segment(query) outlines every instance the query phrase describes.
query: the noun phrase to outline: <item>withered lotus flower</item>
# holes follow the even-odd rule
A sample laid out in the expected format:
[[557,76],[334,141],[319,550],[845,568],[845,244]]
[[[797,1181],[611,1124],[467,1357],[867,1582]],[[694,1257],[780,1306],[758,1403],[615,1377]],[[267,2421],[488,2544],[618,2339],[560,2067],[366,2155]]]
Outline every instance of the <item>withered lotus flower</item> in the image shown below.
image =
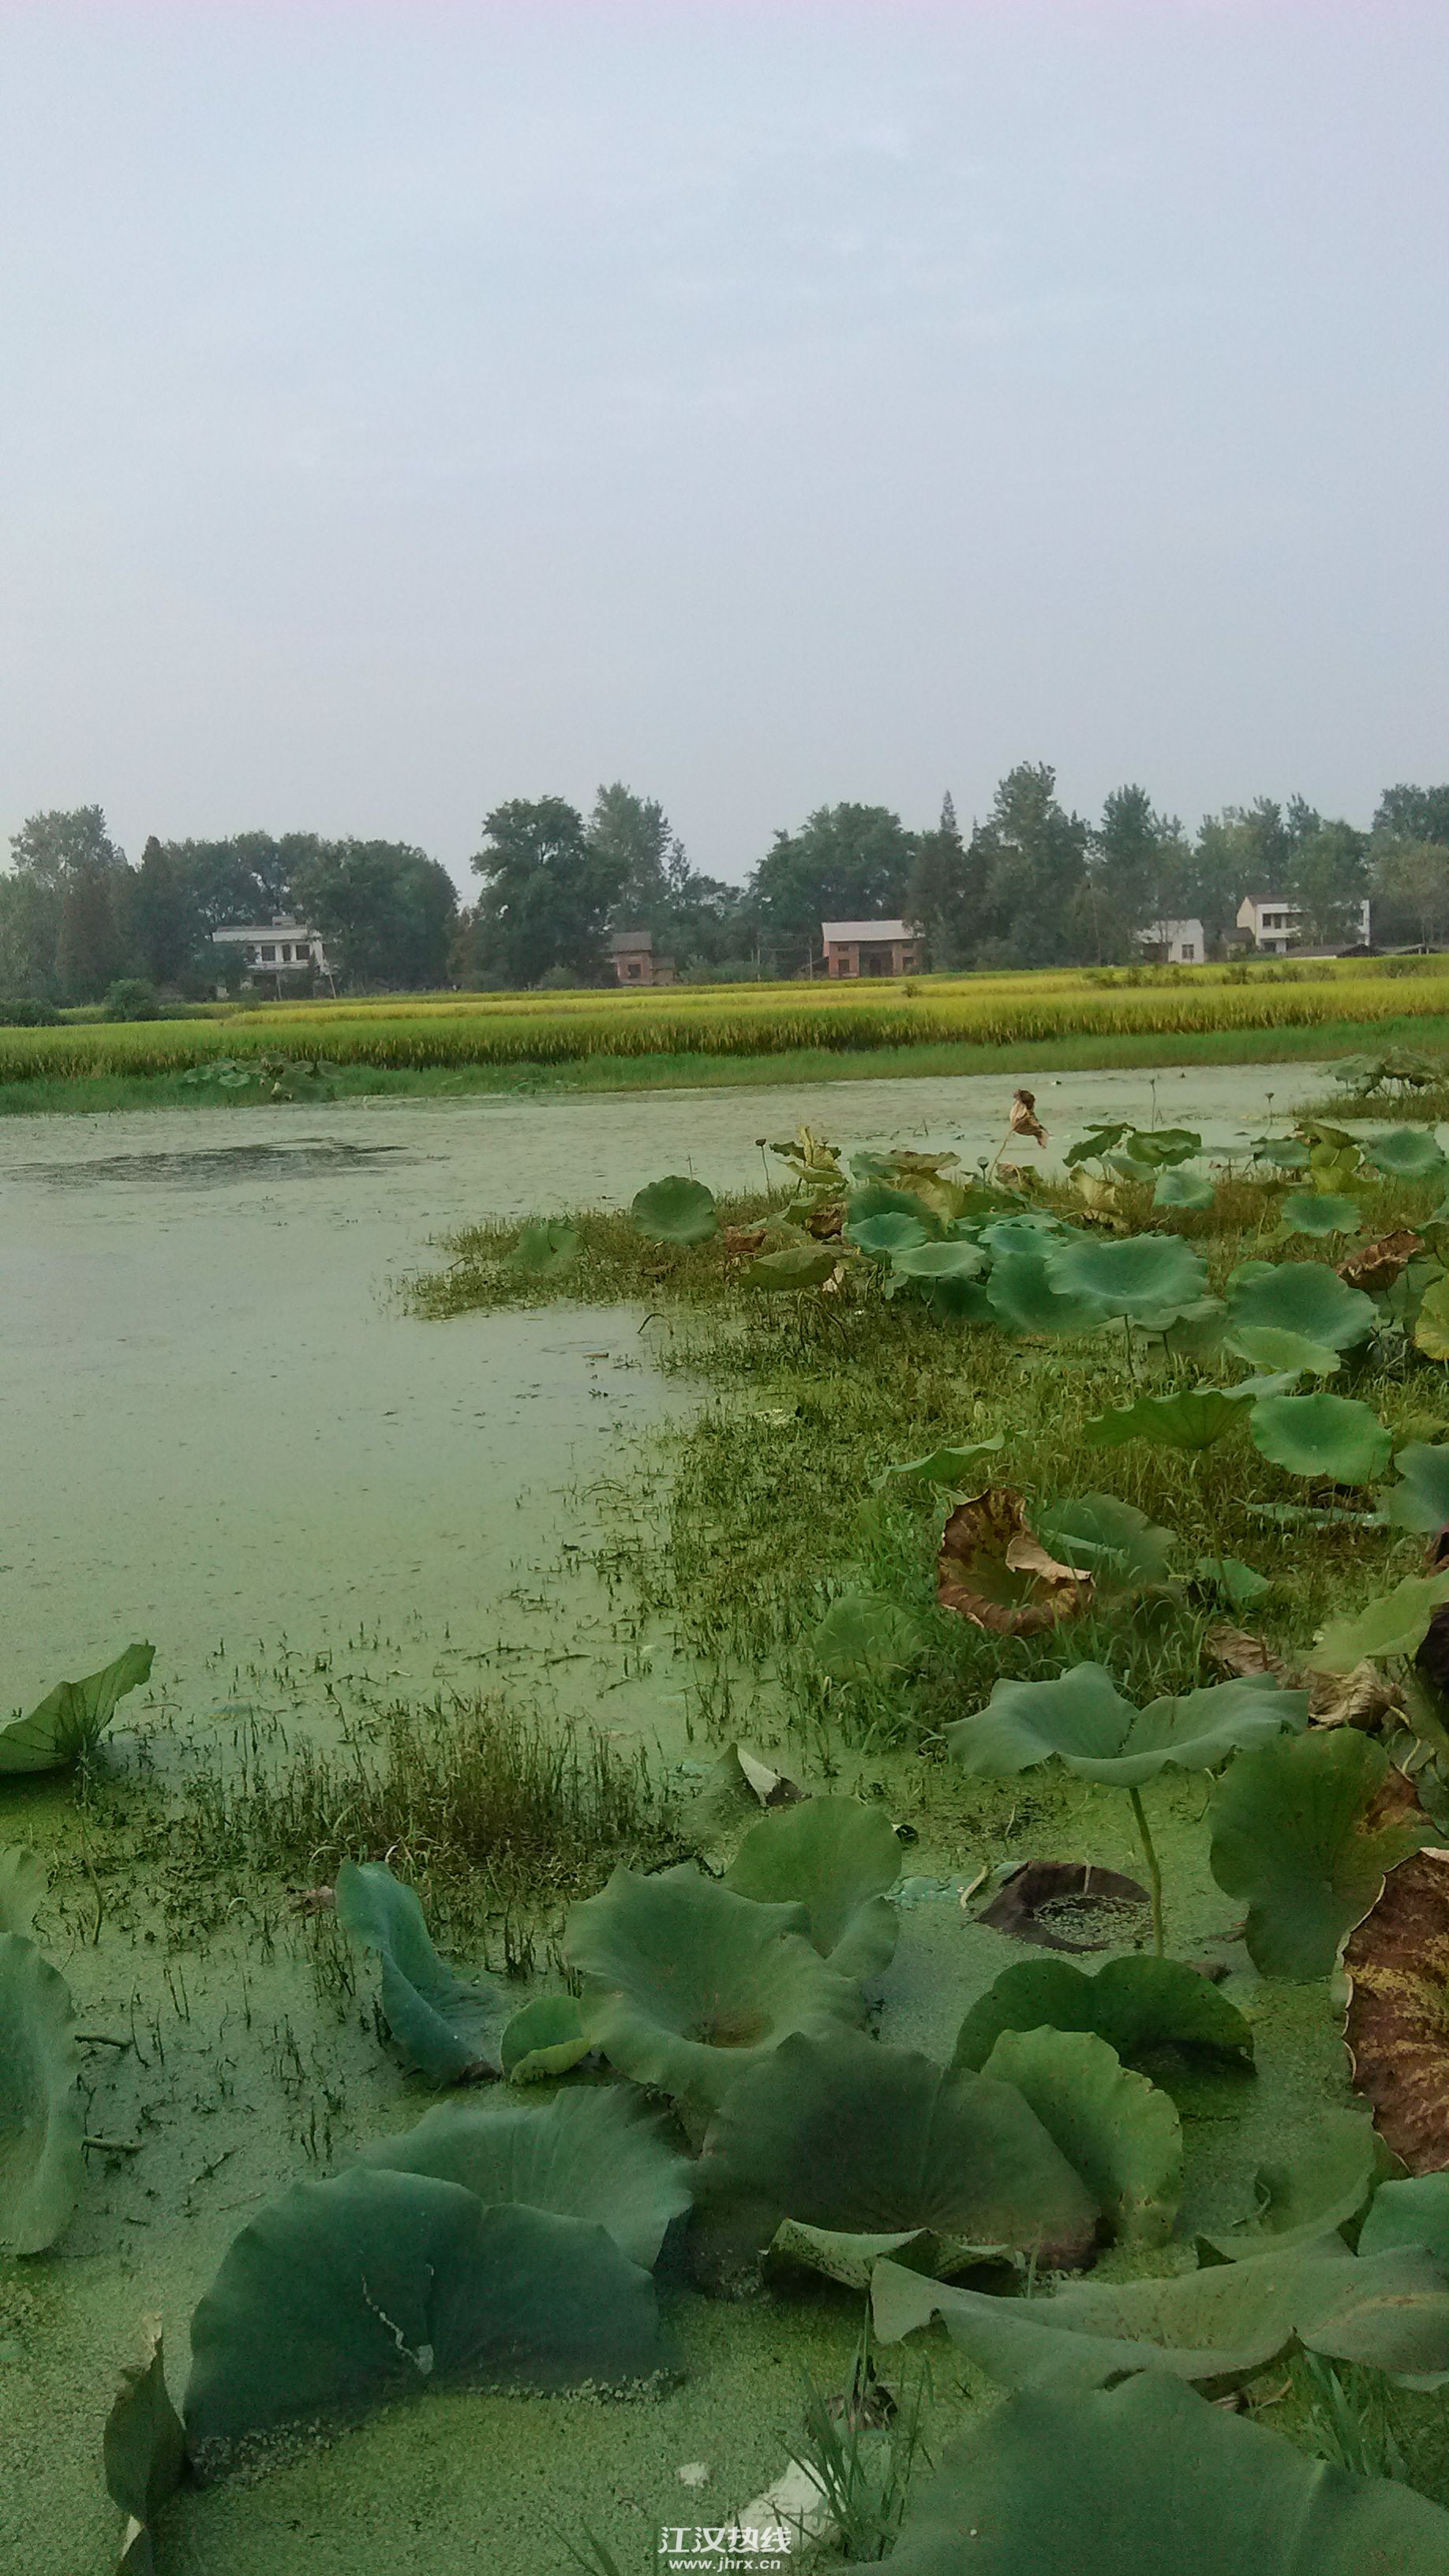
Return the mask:
[[1423,1849],[1389,1871],[1380,1899],[1349,1938],[1344,1960],[1351,1987],[1346,2030],[1356,2090],[1370,2102],[1377,2131],[1414,2175],[1449,2168],[1449,1854]]
[[1015,1091],[1009,1118],[1009,1130],[1012,1134],[1029,1136],[1044,1148],[1048,1141],[1047,1131],[1036,1116],[1035,1093],[1023,1088]]
[[945,1525],[938,1562],[937,1596],[941,1607],[963,1616],[982,1629],[1002,1634],[1032,1634],[1082,1613],[1091,1605],[1095,1588],[1092,1577],[1054,1559],[1028,1524],[1022,1495],[1013,1489],[998,1486],[956,1507]]

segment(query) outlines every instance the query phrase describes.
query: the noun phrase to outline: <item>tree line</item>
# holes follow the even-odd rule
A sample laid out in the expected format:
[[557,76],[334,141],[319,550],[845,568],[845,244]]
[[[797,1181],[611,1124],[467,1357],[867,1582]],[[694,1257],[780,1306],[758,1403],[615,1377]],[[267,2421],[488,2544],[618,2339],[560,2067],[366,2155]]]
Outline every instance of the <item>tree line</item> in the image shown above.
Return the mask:
[[1352,945],[1364,896],[1373,900],[1375,945],[1449,945],[1449,786],[1387,788],[1367,833],[1296,798],[1225,807],[1190,834],[1134,784],[1113,791],[1095,822],[1065,809],[1049,765],[1019,764],[999,784],[988,813],[963,834],[949,794],[934,827],[912,831],[892,809],[849,802],[820,808],[795,830],[781,830],[742,886],[696,871],[660,804],[618,783],[601,788],[588,816],[563,798],[506,801],[485,817],[475,902],[463,906],[448,870],[412,844],[249,832],[221,840],[149,840],[134,866],[111,837],[100,807],[33,815],[12,839],[10,870],[0,875],[0,992],[44,1002],[93,1002],[129,976],[186,998],[243,973],[237,952],[212,945],[214,929],[291,915],[322,935],[334,973],[352,989],[518,988],[606,981],[612,930],[646,930],[683,977],[797,976],[819,966],[821,920],[904,916],[922,933],[934,969],[1131,963],[1160,923],[1199,919],[1210,953],[1226,943],[1244,894],[1271,895],[1297,907],[1304,946]]

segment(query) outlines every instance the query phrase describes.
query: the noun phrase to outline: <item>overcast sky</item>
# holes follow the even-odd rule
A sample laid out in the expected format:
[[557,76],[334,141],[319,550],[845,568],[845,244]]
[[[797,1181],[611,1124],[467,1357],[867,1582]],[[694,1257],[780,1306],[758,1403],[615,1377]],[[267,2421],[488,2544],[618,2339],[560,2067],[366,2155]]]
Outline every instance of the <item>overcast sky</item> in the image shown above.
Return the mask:
[[1013,761],[1044,758],[1081,811],[1128,777],[1190,821],[1227,801],[1293,793],[1366,822],[1382,784],[1449,770],[1449,476],[1445,472],[1449,12],[1440,0],[1047,0],[524,5],[33,5],[0,4],[0,833],[38,807],[101,801],[123,843],[258,827],[413,838],[466,876],[490,804],[621,779],[663,800],[697,865],[739,877],[782,825],[841,797],[885,802],[925,822],[948,785],[968,818]]

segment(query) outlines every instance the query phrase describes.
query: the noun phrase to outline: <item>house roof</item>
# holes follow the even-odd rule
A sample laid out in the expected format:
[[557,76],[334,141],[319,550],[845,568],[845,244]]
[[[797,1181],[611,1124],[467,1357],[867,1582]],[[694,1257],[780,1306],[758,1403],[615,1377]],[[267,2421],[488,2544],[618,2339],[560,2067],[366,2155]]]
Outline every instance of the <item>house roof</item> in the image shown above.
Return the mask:
[[225,925],[212,932],[213,941],[267,941],[295,939],[314,940],[320,935],[300,921],[286,917],[259,924]]
[[638,951],[648,951],[652,949],[652,933],[646,930],[618,931],[611,934],[611,952],[615,954]]
[[832,944],[878,941],[910,941],[916,935],[902,919],[886,919],[873,921],[822,922],[822,930],[825,941]]

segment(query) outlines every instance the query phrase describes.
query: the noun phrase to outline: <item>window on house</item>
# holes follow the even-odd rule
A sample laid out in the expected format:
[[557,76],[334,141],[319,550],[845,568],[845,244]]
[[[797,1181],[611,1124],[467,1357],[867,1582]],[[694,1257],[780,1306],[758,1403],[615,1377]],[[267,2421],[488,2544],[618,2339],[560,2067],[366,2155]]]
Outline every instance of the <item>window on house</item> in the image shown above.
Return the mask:
[[275,945],[269,943],[261,945],[259,953],[261,962],[270,963],[275,961]]
[[1181,948],[1181,962],[1196,962],[1196,951],[1195,944],[1184,942]]

